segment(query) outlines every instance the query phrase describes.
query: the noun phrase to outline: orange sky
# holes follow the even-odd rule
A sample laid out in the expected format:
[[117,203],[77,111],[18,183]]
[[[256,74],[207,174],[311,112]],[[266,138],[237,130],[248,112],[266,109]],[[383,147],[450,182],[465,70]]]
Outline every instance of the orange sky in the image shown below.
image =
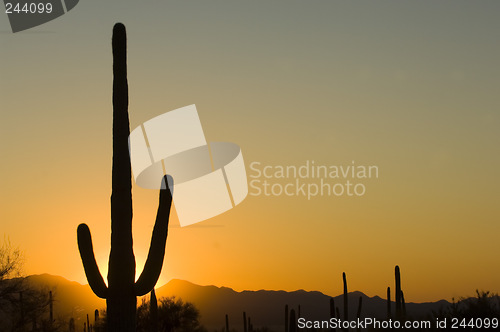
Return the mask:
[[[174,211],[171,219],[166,258],[160,284],[176,277],[196,283],[231,287],[237,290],[251,289],[318,290],[334,296],[342,292],[342,271],[347,273],[350,289],[363,291],[368,295],[384,295],[387,286],[393,286],[394,265],[400,265],[406,301],[415,302],[473,295],[476,288],[500,293],[497,238],[499,233],[499,115],[498,88],[500,57],[498,2],[488,1],[477,7],[465,1],[421,2],[388,5],[386,1],[349,3],[257,2],[238,4],[228,2],[185,4],[124,5],[86,1],[64,17],[29,31],[12,35],[7,20],[0,21],[0,93],[2,157],[1,232],[26,253],[25,273],[49,273],[86,283],[76,243],[76,226],[85,221],[92,231],[95,254],[104,275],[109,254],[111,166],[111,27],[117,20],[126,23],[129,37],[130,120],[132,129],[158,114],[195,103],[208,140],[236,142],[242,149],[249,177],[252,161],[268,165],[302,165],[308,160],[323,165],[378,165],[380,177],[364,181],[366,193],[361,197],[248,196],[240,205],[222,215],[190,227],[180,228]],[[157,205],[157,192],[134,187],[134,247],[140,273],[148,248]],[[271,180],[284,185],[289,180]]]

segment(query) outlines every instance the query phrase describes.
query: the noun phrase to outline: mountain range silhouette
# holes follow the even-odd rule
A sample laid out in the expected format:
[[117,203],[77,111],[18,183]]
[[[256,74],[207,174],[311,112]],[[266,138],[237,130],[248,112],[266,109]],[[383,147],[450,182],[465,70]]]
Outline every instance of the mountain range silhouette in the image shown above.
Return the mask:
[[[200,286],[184,280],[174,279],[156,289],[157,298],[174,296],[181,299],[185,302],[191,302],[199,309],[201,317],[200,322],[210,330],[223,328],[225,321],[225,315],[228,314],[230,327],[239,330],[243,330],[243,312],[252,319],[254,327],[266,326],[271,329],[281,329],[284,325],[284,311],[285,305],[297,311],[300,304],[300,316],[310,320],[329,320],[329,302],[331,297],[320,292],[299,290],[290,292],[269,290],[247,291],[238,292],[226,287],[206,286]],[[88,284],[83,285],[77,282],[70,281],[62,277],[47,274],[27,276],[27,280],[34,287],[42,289],[52,290],[55,298],[54,309],[54,317],[74,317],[78,327],[79,322],[84,322],[88,313],[91,317],[95,309],[106,309],[105,300],[99,298],[93,293]],[[370,297],[358,291],[348,293],[350,313],[356,313],[359,297],[363,298],[361,317],[369,317],[381,319],[386,318],[386,300],[378,296]],[[450,304],[447,300],[441,300],[436,302],[418,303],[406,303],[407,312],[409,317],[422,318]],[[342,294],[334,297],[335,304],[342,314],[343,308],[343,299]],[[149,301],[149,295],[145,295],[144,299]],[[137,304],[142,303],[140,297]]]

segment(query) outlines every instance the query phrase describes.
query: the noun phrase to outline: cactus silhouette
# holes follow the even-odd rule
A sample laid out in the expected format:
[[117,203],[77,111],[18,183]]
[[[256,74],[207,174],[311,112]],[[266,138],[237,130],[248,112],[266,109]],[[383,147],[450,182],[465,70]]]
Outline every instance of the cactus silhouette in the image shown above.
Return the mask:
[[[359,297],[358,307],[357,311],[356,318],[359,320],[361,316],[362,304],[362,296]],[[361,327],[359,326],[358,325],[357,331],[361,331]]]
[[99,310],[97,309],[95,309],[94,314],[94,331],[96,332],[100,332],[99,319]]
[[359,297],[358,308],[356,316],[358,318],[360,318],[362,307],[362,296]]
[[151,332],[158,332],[159,324],[158,306],[157,299],[154,288],[151,290],[150,297],[150,314],[151,328]]
[[69,323],[69,332],[75,332],[75,322],[74,318],[70,318]]
[[348,319],[348,292],[346,276],[345,272],[343,272],[343,292],[344,310],[344,320],[347,321]]
[[285,332],[288,332],[289,330],[289,313],[288,306],[286,303],[285,308]]
[[391,317],[391,296],[390,287],[387,287],[387,318],[390,319]]
[[289,323],[289,332],[297,332],[297,323],[295,311],[294,309],[291,309],[289,317],[290,318]]
[[90,231],[86,224],[79,224],[77,232],[79,249],[86,276],[90,286],[97,296],[106,299],[108,332],[130,332],[136,330],[136,312],[137,296],[145,295],[153,289],[161,272],[164,258],[170,210],[172,198],[168,183],[171,178],[164,177],[160,192],[158,212],[152,235],[151,243],[144,269],[137,281],[135,281],[136,270],[132,236],[132,221],[131,168],[128,146],[129,127],[128,108],[128,95],[126,45],[126,30],[124,24],[116,23],[113,29],[112,45],[113,55],[113,155],[112,178],[111,211],[111,247],[108,268],[108,287],[104,282],[95,259]]
[[244,332],[248,332],[247,327],[246,312],[243,312],[243,318],[244,328]]
[[[334,298],[331,297],[329,303],[330,307],[329,308],[330,315],[330,319],[335,318],[335,307]],[[336,331],[336,329],[334,328],[330,328],[330,331]]]
[[400,319],[402,310],[401,291],[401,284],[400,273],[400,269],[398,265],[396,265],[395,268],[395,297],[396,315],[396,319]]
[[49,327],[51,330],[54,321],[53,316],[53,298],[52,291],[49,291]]
[[402,316],[405,317],[406,315],[406,307],[404,295],[403,291],[401,291],[401,295],[402,311]]

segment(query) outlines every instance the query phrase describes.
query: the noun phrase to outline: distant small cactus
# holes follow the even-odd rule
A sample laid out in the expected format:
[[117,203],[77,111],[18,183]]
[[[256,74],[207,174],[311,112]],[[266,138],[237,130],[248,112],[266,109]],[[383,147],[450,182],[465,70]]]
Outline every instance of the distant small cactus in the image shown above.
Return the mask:
[[297,323],[295,311],[293,308],[290,312],[289,332],[297,332]]
[[288,305],[285,305],[285,332],[289,332],[289,314]]
[[400,269],[398,265],[396,265],[395,268],[395,290],[396,314],[396,318],[399,319],[401,318],[402,310],[401,288]]
[[154,287],[151,291],[150,296],[150,316],[151,328],[151,332],[158,332],[159,325],[158,304],[157,299]]
[[344,320],[347,321],[348,319],[348,290],[347,286],[346,275],[344,271],[343,273],[343,292],[344,310]]
[[387,287],[387,318],[390,319],[391,319],[391,296],[390,287]]

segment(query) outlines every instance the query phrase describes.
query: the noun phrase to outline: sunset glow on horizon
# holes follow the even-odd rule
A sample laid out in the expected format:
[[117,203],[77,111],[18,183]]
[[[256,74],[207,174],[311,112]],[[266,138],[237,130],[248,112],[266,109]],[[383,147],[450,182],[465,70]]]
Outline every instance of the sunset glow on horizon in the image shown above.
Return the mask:
[[[237,290],[309,290],[335,296],[342,293],[342,272],[346,272],[350,290],[384,297],[387,287],[394,287],[394,267],[399,264],[406,302],[426,302],[474,295],[476,289],[499,293],[498,239],[500,232],[499,187],[500,147],[498,83],[500,78],[500,2],[439,1],[397,2],[309,2],[295,1],[209,2],[128,3],[85,1],[65,16],[30,31],[10,34],[7,20],[0,21],[0,85],[2,158],[1,225],[0,234],[25,253],[24,274],[48,273],[87,284],[77,245],[76,230],[80,223],[89,224],[97,263],[106,281],[110,246],[110,213],[112,138],[112,78],[111,33],[114,22],[123,22],[127,26],[130,129],[171,110],[195,103],[206,137],[212,142],[233,142],[242,148],[250,192],[240,204],[219,216],[183,228],[172,208],[164,265],[158,286],[177,278],[201,285],[225,286]],[[148,252],[158,204],[158,191],[140,188],[133,182],[133,235],[137,278],[141,274]]]

